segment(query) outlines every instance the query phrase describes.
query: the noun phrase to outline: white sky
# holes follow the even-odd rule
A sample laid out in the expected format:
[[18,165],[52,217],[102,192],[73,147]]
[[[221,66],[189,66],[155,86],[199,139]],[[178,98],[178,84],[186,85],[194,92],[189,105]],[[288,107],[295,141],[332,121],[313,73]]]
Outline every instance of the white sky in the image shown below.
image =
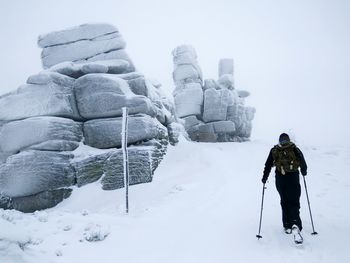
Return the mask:
[[192,44],[197,51],[205,78],[217,78],[217,63],[221,57],[233,57],[235,61],[235,82],[237,88],[249,90],[252,95],[246,102],[257,108],[257,115],[254,121],[253,138],[258,139],[266,138],[275,139],[280,132],[292,130],[298,142],[303,144],[340,143],[346,139],[350,133],[350,50],[350,1],[330,0],[239,0],[193,1],[188,0],[158,1],[154,0],[142,1],[131,0],[115,1],[99,0],[69,1],[65,0],[55,1],[34,0],[28,1],[14,0],[10,1],[0,0],[0,53],[1,57],[0,72],[0,94],[16,89],[19,85],[25,83],[27,77],[41,70],[40,51],[36,44],[37,35],[89,22],[108,22],[117,26],[127,42],[127,51],[134,61],[139,70],[149,77],[158,79],[169,92],[173,91],[171,50],[179,44]]

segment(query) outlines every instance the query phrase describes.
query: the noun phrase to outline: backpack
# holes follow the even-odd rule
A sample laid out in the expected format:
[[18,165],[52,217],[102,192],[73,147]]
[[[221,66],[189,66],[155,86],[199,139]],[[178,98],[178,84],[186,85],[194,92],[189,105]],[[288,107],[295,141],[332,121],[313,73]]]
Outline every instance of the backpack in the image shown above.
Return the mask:
[[296,145],[292,143],[288,143],[287,145],[276,145],[272,150],[272,154],[274,162],[274,165],[279,172],[283,175],[284,175],[289,172],[297,172],[299,167],[300,167],[300,162],[299,158],[296,153],[297,149]]

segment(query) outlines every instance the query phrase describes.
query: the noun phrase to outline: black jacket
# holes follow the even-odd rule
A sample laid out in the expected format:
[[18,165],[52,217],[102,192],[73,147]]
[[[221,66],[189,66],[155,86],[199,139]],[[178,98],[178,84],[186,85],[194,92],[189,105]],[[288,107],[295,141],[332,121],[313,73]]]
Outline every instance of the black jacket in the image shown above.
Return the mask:
[[[265,180],[266,181],[269,176],[270,173],[273,166],[274,166],[274,162],[272,153],[273,147],[270,151],[269,155],[265,163],[265,166],[263,174],[263,180]],[[303,176],[305,176],[307,173],[307,165],[302,152],[301,151],[298,147],[295,147],[295,153],[297,157],[298,155],[300,162],[300,170]],[[276,175],[280,175],[280,174],[276,168]]]

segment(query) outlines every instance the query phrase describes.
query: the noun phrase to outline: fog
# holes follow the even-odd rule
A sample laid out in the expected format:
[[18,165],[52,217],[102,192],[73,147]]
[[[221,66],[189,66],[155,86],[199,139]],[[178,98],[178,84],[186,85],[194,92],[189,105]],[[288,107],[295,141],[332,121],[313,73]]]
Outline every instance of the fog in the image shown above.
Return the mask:
[[40,50],[37,46],[37,35],[89,22],[108,22],[117,26],[127,42],[127,51],[140,71],[149,77],[158,79],[170,95],[174,87],[172,80],[172,49],[180,44],[190,44],[194,46],[205,78],[217,78],[217,65],[220,58],[233,57],[235,61],[235,83],[237,88],[250,91],[252,95],[247,100],[247,104],[256,107],[257,113],[254,121],[252,140],[275,140],[282,131],[290,132],[297,142],[304,145],[340,144],[347,140],[350,130],[349,106],[350,92],[350,1],[328,0],[301,0],[285,1],[281,0],[201,1],[180,0],[176,1],[108,1],[104,0],[96,1],[38,1],[2,0],[0,4],[0,21],[1,33],[0,94],[13,90],[25,82],[28,76],[41,70]]

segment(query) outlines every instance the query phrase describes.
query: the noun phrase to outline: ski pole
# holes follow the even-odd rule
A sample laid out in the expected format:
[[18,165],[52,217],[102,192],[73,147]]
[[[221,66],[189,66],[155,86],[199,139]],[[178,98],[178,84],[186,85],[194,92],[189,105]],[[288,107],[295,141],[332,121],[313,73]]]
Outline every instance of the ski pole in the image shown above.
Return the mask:
[[309,198],[307,188],[305,177],[306,176],[303,176],[304,184],[307,198],[308,206],[311,220],[313,232],[310,234],[315,235],[319,234],[315,231],[314,226],[312,214],[311,209]]
[[262,196],[261,209],[260,213],[259,228],[258,234],[255,236],[259,239],[258,240],[263,237],[260,235],[261,231],[262,215],[263,210],[264,194],[266,188],[265,186],[265,182],[263,185]]

